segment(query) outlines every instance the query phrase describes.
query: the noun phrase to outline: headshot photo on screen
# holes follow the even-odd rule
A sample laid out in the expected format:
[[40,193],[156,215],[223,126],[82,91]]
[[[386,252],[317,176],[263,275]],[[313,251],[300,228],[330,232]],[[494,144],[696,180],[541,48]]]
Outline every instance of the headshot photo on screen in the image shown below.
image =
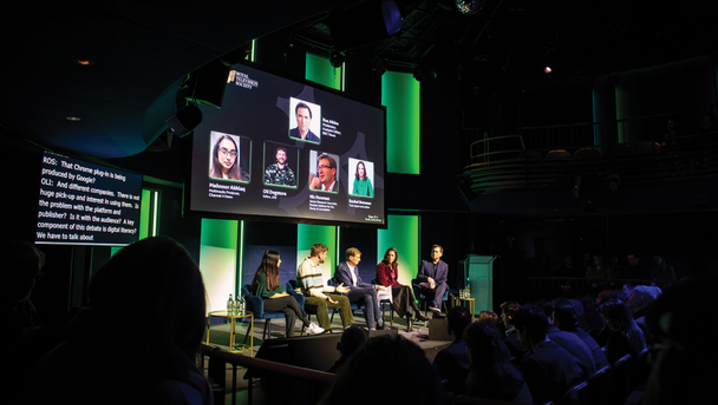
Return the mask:
[[321,139],[319,134],[321,133],[321,106],[294,98],[290,98],[290,107],[291,111],[289,123],[289,137],[292,139],[306,142],[310,142],[319,144]]
[[283,145],[270,142],[265,142],[265,164],[264,181],[265,185],[292,187],[296,187],[297,185],[295,172],[298,164],[297,153],[296,149]]
[[310,189],[319,191],[336,192],[338,191],[338,166],[339,160],[337,155],[323,153],[313,150],[310,153],[310,160],[311,164],[309,181]]
[[374,168],[373,162],[365,161],[352,158],[348,158],[348,178],[351,185],[350,192],[349,194],[355,196],[373,198],[374,196],[373,184]]
[[[213,131],[211,132],[210,169],[209,176],[212,178],[245,182],[249,182],[250,178],[249,173],[242,169],[242,163],[249,168],[249,149],[252,142],[237,136]],[[241,162],[243,158],[246,162]],[[246,150],[242,150],[243,146]]]

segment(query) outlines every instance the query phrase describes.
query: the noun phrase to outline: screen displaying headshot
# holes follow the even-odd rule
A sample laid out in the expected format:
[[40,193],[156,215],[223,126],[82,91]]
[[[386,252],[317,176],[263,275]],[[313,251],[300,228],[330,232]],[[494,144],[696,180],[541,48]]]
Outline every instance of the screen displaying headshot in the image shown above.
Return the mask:
[[291,139],[319,144],[321,139],[320,137],[321,131],[321,107],[316,104],[294,98],[290,98],[290,106],[292,113],[290,116],[290,125],[289,136]]
[[333,192],[338,192],[338,177],[339,157],[336,155],[312,150],[310,153],[310,170],[309,185],[311,190]]
[[243,137],[212,131],[211,133],[210,164],[209,175],[211,178],[236,181],[249,182],[250,176],[248,172],[242,167],[249,167],[249,152],[251,141]]
[[360,159],[348,158],[348,182],[350,186],[349,190],[349,194],[355,196],[373,198],[374,196],[373,182],[374,174],[374,163]]
[[280,186],[297,188],[298,151],[294,148],[282,144],[271,142],[265,142],[265,159],[264,184],[274,186]]

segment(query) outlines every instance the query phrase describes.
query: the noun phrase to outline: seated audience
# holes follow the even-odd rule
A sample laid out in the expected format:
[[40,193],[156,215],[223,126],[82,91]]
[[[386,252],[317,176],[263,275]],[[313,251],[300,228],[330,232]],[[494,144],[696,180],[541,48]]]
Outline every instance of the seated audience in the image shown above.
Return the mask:
[[21,241],[2,241],[0,245],[0,256],[4,260],[3,269],[0,273],[0,352],[3,367],[0,376],[0,391],[6,404],[14,404],[23,397],[18,388],[23,378],[27,377],[32,365],[37,359],[38,354],[48,344],[30,296],[37,281],[41,278],[45,255],[33,244]]
[[519,341],[513,322],[513,318],[518,310],[522,307],[516,301],[508,301],[501,304],[500,307],[502,311],[502,319],[503,323],[506,328],[505,336],[503,341],[509,349],[512,357],[514,358],[517,363],[522,359],[527,352]]
[[[591,377],[596,372],[596,365],[590,350],[579,337],[568,332],[562,331],[552,324],[553,306],[551,302],[547,300],[540,300],[535,303],[542,309],[548,320],[549,326],[547,330],[547,336],[574,357],[587,377]],[[569,301],[564,298],[558,298],[557,301]]]
[[[400,336],[383,335],[369,339],[338,371],[335,378],[318,405],[340,404],[345,405],[364,405],[368,403],[382,405],[410,404],[415,405],[439,405],[442,399],[438,376],[420,347]],[[368,389],[377,391],[376,395],[359,395],[357,389]]]
[[578,326],[575,314],[574,309],[571,305],[562,305],[554,308],[552,320],[555,326],[561,330],[567,332],[574,334],[579,337],[590,350],[596,365],[596,371],[610,365],[602,349],[588,333]]
[[521,375],[510,363],[509,359],[499,347],[498,333],[489,321],[479,322],[468,325],[464,332],[464,339],[470,358],[470,369],[466,382],[466,394],[470,396],[510,402],[529,404],[533,402],[529,388]]
[[647,383],[643,405],[695,404],[708,403],[715,394],[715,366],[718,362],[718,351],[715,341],[715,332],[710,332],[710,325],[702,330],[697,330],[697,326],[706,324],[706,309],[714,307],[714,295],[718,288],[718,277],[715,273],[699,277],[678,285],[662,294],[650,308],[647,318],[649,329],[661,342],[657,347],[657,359]]
[[606,344],[606,355],[609,362],[613,364],[619,359],[628,354],[635,356],[645,348],[645,339],[642,331],[636,324],[627,305],[616,298],[602,304],[600,310],[604,317],[607,325],[611,331]]
[[646,315],[650,306],[662,293],[661,289],[659,287],[651,286],[636,286],[631,292],[626,302],[627,305],[632,312],[633,318],[644,334],[647,343],[653,343],[653,338],[646,325]]
[[42,388],[29,391],[30,403],[103,404],[213,404],[212,390],[202,373],[195,365],[195,358],[204,333],[206,309],[204,285],[200,271],[185,249],[170,239],[157,237],[144,239],[124,248],[113,256],[94,276],[89,287],[89,307],[81,309],[66,330],[67,340],[44,357],[38,365],[34,382],[42,382]]
[[569,353],[547,337],[546,332],[549,325],[547,317],[541,309],[533,305],[527,305],[518,310],[512,319],[520,341],[524,347],[531,353],[522,359],[518,368],[527,383],[535,403],[543,403],[560,399],[567,389],[586,379],[586,375],[573,357]]
[[447,313],[447,330],[452,339],[451,345],[437,353],[433,365],[437,370],[440,380],[449,380],[445,387],[448,391],[463,395],[465,382],[469,369],[469,358],[463,338],[464,329],[471,323],[471,315],[466,308],[459,306],[455,306]]
[[595,300],[591,295],[586,294],[579,299],[583,307],[583,314],[577,314],[579,325],[585,330],[590,333],[595,330],[598,331],[603,327],[604,323],[597,311]]

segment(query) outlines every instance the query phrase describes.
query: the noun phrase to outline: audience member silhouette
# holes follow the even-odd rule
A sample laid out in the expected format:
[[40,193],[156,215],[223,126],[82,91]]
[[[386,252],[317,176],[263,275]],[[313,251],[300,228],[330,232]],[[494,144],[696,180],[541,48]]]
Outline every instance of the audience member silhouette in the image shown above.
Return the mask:
[[444,385],[445,390],[463,395],[466,377],[469,371],[469,357],[463,337],[464,330],[471,322],[471,314],[466,308],[459,306],[455,306],[447,313],[447,330],[453,340],[450,346],[440,351],[434,359],[433,365],[437,370],[440,380],[447,381]]
[[358,326],[351,326],[343,332],[339,343],[337,343],[337,349],[340,353],[340,357],[328,371],[331,373],[336,373],[339,369],[350,357],[354,353],[366,342],[366,334]]
[[[415,344],[400,336],[383,335],[369,339],[338,371],[334,380],[320,401],[319,405],[341,404],[346,405],[364,405],[368,402],[379,405],[393,405],[401,403],[416,405],[439,405],[442,399],[438,376],[421,349]],[[357,390],[377,389],[387,386],[392,388],[382,390],[368,399],[366,395],[357,395]]]
[[521,375],[511,364],[503,351],[499,347],[498,333],[489,321],[484,323],[480,321],[467,326],[464,332],[464,339],[470,358],[470,370],[466,382],[466,394],[470,396],[510,402],[529,404],[533,402],[529,388]]
[[35,381],[42,382],[43,390],[34,390],[34,403],[113,404],[212,404],[212,392],[208,383],[195,365],[195,357],[203,336],[206,312],[205,291],[201,273],[184,248],[170,239],[157,237],[145,239],[124,248],[115,254],[93,277],[89,290],[89,307],[80,310],[67,329],[67,339],[41,360],[37,368]]
[[534,305],[526,305],[517,311],[513,320],[520,341],[526,350],[531,352],[521,360],[518,368],[527,383],[535,403],[544,403],[548,401],[556,401],[565,393],[567,389],[582,381],[587,377],[573,357],[569,353],[547,337],[546,332],[550,325],[544,311]]
[[[714,294],[718,289],[718,276],[714,273],[701,276],[678,285],[662,294],[651,307],[647,316],[647,322],[650,330],[661,342],[657,347],[657,359],[647,383],[643,405],[693,404],[706,403],[711,401],[715,394],[715,366],[718,361],[718,347],[715,343],[715,332],[710,332],[711,327],[705,323],[708,319],[705,309],[712,308],[715,304]],[[697,326],[707,326],[702,330],[697,330]]]
[[610,363],[613,364],[619,359],[628,354],[635,356],[645,348],[645,338],[641,329],[637,326],[627,305],[618,299],[611,299],[601,305],[600,310],[605,319],[606,324],[611,331],[606,344],[606,355]]
[[526,349],[521,345],[513,323],[513,318],[518,310],[522,307],[516,301],[506,301],[500,305],[502,312],[502,319],[503,323],[506,328],[505,336],[503,341],[509,349],[512,357],[514,358],[517,363],[526,353]]
[[590,350],[596,366],[596,370],[599,370],[609,365],[609,363],[602,349],[590,335],[586,331],[579,327],[577,320],[576,320],[574,308],[570,305],[561,305],[554,307],[552,319],[554,325],[562,331],[571,333],[579,337],[582,341]]
[[44,262],[44,254],[32,244],[19,241],[3,241],[0,245],[0,256],[4,261],[3,270],[0,274],[0,336],[0,357],[2,361],[0,380],[0,391],[5,402],[12,405],[21,399],[21,393],[18,389],[22,381],[26,377],[40,350],[46,346],[39,320],[31,299],[31,295],[36,282],[42,275],[42,269]]
[[653,343],[652,335],[648,329],[646,323],[646,315],[651,304],[662,294],[662,290],[658,287],[652,286],[636,286],[631,292],[626,302],[627,305],[632,312],[633,318],[644,334],[647,343]]

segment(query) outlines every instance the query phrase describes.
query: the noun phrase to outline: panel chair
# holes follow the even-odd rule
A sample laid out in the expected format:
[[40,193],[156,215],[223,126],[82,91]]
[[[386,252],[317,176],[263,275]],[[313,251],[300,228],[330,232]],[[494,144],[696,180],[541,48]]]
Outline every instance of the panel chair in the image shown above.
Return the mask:
[[[284,312],[264,312],[264,303],[262,298],[251,293],[250,292],[247,285],[243,285],[242,288],[242,295],[246,301],[247,311],[251,311],[253,313],[254,321],[263,320],[265,321],[262,339],[266,340],[270,338],[270,325],[271,319],[284,319]],[[244,343],[246,344],[248,333],[245,337]]]
[[[415,298],[419,301],[419,308],[423,308],[424,312],[424,316],[428,317],[429,307],[429,302],[427,296],[421,292],[420,284],[415,278],[412,282],[412,287],[414,294]],[[448,313],[448,309],[446,303],[449,298],[450,289],[447,284],[447,288],[442,299],[442,306],[445,314]]]
[[[387,305],[389,306],[390,314],[390,326],[394,326],[393,320],[394,318],[394,309],[393,309],[391,301],[388,299],[382,299],[384,300],[380,300],[380,305],[382,313],[382,318],[386,319],[385,318],[386,307]],[[371,284],[375,285],[379,285],[379,283],[377,279],[372,279]],[[388,291],[391,291],[391,287],[388,287]]]

